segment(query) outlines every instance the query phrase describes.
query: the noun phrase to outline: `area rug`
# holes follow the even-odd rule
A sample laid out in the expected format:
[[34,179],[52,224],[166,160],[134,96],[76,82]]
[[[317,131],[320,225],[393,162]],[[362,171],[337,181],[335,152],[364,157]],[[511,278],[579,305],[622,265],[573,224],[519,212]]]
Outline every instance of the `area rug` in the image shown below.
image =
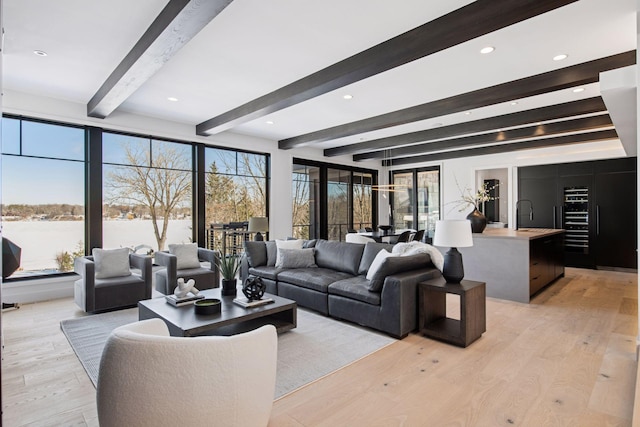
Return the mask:
[[[394,342],[394,339],[383,334],[345,322],[339,321],[299,308],[297,318],[297,328],[279,335],[278,342],[278,360],[275,397],[280,397],[308,383],[312,382]],[[139,316],[136,308],[101,314],[60,321],[61,328],[95,387],[97,382],[100,359],[107,338],[112,330],[119,326],[137,321]]]

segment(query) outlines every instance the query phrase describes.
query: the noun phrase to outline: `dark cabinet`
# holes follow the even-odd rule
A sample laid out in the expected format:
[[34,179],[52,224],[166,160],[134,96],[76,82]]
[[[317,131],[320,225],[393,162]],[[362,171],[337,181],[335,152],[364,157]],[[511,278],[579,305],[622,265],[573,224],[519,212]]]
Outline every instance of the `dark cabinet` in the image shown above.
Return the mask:
[[564,257],[567,266],[591,268],[602,267],[627,268],[637,269],[637,207],[636,158],[630,158],[552,165],[537,166],[518,168],[518,183],[519,199],[531,200],[534,208],[533,220],[529,219],[528,202],[521,202],[519,212],[519,227],[562,228],[566,230],[564,242]]
[[530,294],[531,296],[550,283],[559,277],[564,276],[564,265],[563,238],[563,234],[554,235],[530,241]]
[[[557,165],[546,165],[544,166],[537,166],[520,168],[518,174],[518,191],[519,197],[517,217],[516,220],[519,228],[535,227],[536,228],[558,228],[556,225],[556,210],[557,204],[556,195]],[[530,208],[533,208],[533,215],[530,215]]]
[[637,268],[637,208],[636,197],[632,197],[637,193],[636,171],[628,171],[612,172],[598,172],[595,177],[595,191],[597,196],[595,210],[595,261],[597,266],[628,268]]

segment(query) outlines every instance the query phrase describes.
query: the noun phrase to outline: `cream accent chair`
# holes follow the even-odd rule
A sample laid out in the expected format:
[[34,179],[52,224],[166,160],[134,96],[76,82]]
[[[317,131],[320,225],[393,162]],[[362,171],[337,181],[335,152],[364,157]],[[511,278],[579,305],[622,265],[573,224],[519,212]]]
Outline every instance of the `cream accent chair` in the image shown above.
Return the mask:
[[170,336],[166,325],[161,319],[150,319],[119,327],[112,332],[105,346],[100,364],[97,388],[97,408],[100,427],[120,426],[268,426],[274,397],[277,359],[277,334],[274,325],[267,325],[246,333],[227,337],[207,336],[190,338]]
[[365,244],[368,242],[374,242],[376,241],[372,238],[365,236],[363,236],[357,233],[347,233],[345,237],[346,242],[355,243]]

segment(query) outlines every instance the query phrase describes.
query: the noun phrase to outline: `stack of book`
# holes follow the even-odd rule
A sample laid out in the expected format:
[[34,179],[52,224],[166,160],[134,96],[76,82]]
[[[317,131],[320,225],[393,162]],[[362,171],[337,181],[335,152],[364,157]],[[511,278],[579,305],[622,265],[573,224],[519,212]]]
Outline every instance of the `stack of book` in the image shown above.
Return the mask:
[[170,295],[166,295],[165,298],[168,303],[176,307],[192,304],[197,300],[204,298],[204,295],[190,295],[185,297],[179,298],[172,294]]
[[243,307],[248,308],[259,306],[271,303],[275,302],[274,301],[274,300],[270,298],[264,298],[257,300],[252,300],[250,301],[246,298],[237,298],[233,300],[233,302]]

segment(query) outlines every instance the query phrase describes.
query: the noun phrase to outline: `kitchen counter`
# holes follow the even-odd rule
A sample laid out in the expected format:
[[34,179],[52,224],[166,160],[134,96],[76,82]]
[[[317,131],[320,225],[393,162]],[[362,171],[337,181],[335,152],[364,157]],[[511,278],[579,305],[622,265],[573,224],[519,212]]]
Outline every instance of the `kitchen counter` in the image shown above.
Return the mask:
[[473,239],[498,238],[508,238],[530,240],[544,238],[550,236],[564,233],[565,230],[561,229],[535,228],[522,228],[518,230],[514,230],[509,228],[486,228],[483,233],[477,233],[473,234]]
[[[488,228],[482,233],[473,233],[473,247],[458,248],[463,257],[465,279],[486,282],[486,296],[527,303],[534,294],[564,275],[564,229],[544,229],[528,228],[517,230],[502,228]],[[440,248],[444,253],[450,248]]]

